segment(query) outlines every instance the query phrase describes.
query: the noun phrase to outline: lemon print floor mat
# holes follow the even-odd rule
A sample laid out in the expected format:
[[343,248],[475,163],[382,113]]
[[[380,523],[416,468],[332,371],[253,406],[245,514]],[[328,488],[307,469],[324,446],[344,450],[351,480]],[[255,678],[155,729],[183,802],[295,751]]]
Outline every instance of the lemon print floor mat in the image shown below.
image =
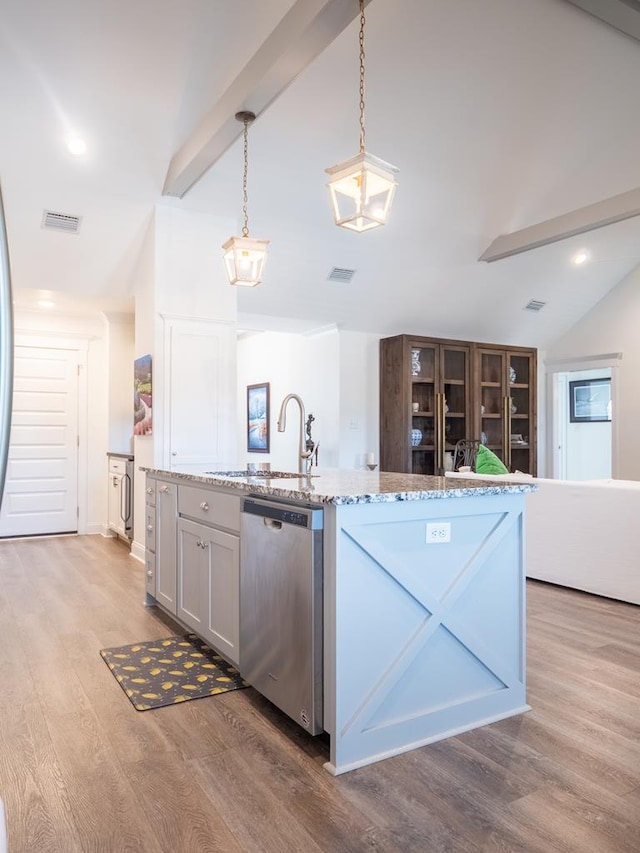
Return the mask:
[[214,695],[249,686],[242,678],[237,670],[194,634],[187,634],[158,640],[101,650],[100,654],[129,699],[138,712]]

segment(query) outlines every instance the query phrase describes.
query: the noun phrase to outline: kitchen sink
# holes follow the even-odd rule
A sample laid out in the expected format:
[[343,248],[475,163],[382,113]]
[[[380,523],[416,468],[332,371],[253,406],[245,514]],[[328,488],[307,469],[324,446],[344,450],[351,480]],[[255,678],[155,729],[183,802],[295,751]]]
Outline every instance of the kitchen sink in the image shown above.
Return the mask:
[[286,478],[302,478],[306,479],[310,477],[317,477],[318,475],[289,472],[262,470],[258,470],[208,471],[204,473],[215,476],[239,478],[283,479]]

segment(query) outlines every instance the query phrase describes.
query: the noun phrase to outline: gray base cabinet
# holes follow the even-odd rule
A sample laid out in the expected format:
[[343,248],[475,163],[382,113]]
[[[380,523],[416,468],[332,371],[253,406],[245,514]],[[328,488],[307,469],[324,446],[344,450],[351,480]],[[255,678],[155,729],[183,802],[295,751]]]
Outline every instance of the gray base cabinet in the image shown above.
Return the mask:
[[156,594],[156,481],[148,478],[145,493],[145,590],[148,596],[155,598]]
[[239,660],[239,537],[180,516],[177,523],[178,536],[178,618],[208,642],[230,662],[237,664]]
[[165,610],[208,643],[228,661],[237,665],[239,661],[240,531],[240,498],[214,489],[196,487],[147,476],[146,501],[146,592]]
[[176,563],[176,527],[177,505],[177,487],[176,483],[158,482],[156,488],[156,563],[155,567],[156,579],[156,600],[173,615],[177,614],[176,593],[177,572]]

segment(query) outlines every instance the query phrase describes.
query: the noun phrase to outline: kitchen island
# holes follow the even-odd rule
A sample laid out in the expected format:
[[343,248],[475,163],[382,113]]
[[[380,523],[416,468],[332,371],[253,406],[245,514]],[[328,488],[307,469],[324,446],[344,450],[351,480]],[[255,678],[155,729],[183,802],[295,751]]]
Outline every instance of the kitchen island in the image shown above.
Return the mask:
[[[525,692],[525,577],[523,559],[523,496],[533,486],[378,472],[316,470],[311,477],[233,471],[197,474],[147,469],[148,495],[174,494],[171,506],[187,526],[199,511],[220,508],[221,518],[211,519],[228,539],[239,527],[240,498],[247,496],[324,509],[323,636],[323,727],[330,737],[329,771],[338,774],[528,710]],[[238,648],[237,629],[228,627],[202,636],[242,669],[242,648]],[[229,572],[223,586],[228,600],[223,603],[221,618],[228,618],[234,607],[239,622],[239,570],[235,581]],[[171,543],[171,518],[158,518],[166,542]],[[151,594],[151,602],[168,606],[159,594]],[[180,567],[173,581],[179,599]],[[233,552],[232,543],[222,540],[226,551]],[[188,490],[181,502],[180,489]]]

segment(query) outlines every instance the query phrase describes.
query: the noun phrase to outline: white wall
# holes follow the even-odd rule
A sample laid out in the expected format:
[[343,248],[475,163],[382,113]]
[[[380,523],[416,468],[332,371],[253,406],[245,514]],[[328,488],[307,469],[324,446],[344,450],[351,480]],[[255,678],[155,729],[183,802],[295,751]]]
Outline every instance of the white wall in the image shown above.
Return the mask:
[[109,354],[108,413],[108,449],[113,452],[128,453],[133,452],[133,381],[134,335],[135,330],[133,314],[127,315],[107,315],[108,325]]
[[[307,415],[313,412],[312,438],[319,443],[318,463],[321,468],[339,467],[349,469],[362,467],[364,453],[373,452],[378,462],[378,335],[354,332],[343,332],[332,328],[308,335],[267,332],[245,334],[238,340],[238,466],[244,468],[247,462],[269,461],[273,470],[297,470],[300,420],[297,405],[292,400],[287,407],[287,427],[285,433],[277,433],[276,424],[281,403],[287,393],[296,393],[302,398]],[[246,389],[248,385],[269,382],[271,405],[269,454],[247,452],[246,419]]]
[[138,469],[155,467],[154,450],[155,419],[158,399],[161,395],[160,384],[157,380],[157,368],[154,357],[155,325],[154,273],[155,265],[155,215],[151,222],[142,247],[135,274],[135,325],[133,359],[149,354],[152,354],[152,413],[154,434],[134,437],[135,474],[134,479],[134,535],[131,552],[138,560],[144,561],[145,549],[145,475]]
[[612,378],[614,446],[613,472],[614,478],[640,480],[640,456],[637,452],[637,434],[640,421],[640,395],[637,390],[640,372],[640,266],[606,296],[580,321],[548,350],[547,357],[554,360],[578,358],[586,356],[596,357],[608,354],[623,353]]
[[[168,329],[177,323],[185,326],[213,320],[235,326],[237,293],[227,282],[223,265],[221,245],[238,228],[235,219],[218,217],[203,212],[184,210],[179,200],[165,199],[155,207],[153,220],[146,236],[134,278],[136,309],[134,358],[148,354],[152,355],[153,435],[136,437],[134,442],[136,467],[169,467],[166,460],[171,457],[170,430],[168,406],[170,377],[176,373],[171,364],[171,354],[167,351]],[[136,479],[133,556],[144,559],[144,477]],[[192,422],[199,417],[199,400],[207,417],[211,417],[211,407],[204,407],[206,388],[197,387],[189,397]],[[235,437],[235,427],[231,417],[221,418],[217,427]],[[211,356],[211,337],[201,336],[203,363]],[[224,365],[231,372],[230,387],[235,389],[235,366],[233,357],[229,355]],[[233,392],[227,392],[227,411],[232,413],[235,403]],[[196,339],[191,356],[199,359]],[[185,415],[184,423],[189,423],[189,417]]]
[[375,334],[342,331],[340,335],[340,355],[339,462],[341,468],[363,468],[365,453],[373,453],[375,462],[379,465],[379,342],[381,335]]
[[[312,438],[319,443],[319,465],[323,467],[335,466],[337,458],[337,432],[336,417],[338,380],[336,368],[337,360],[337,331],[329,332],[316,339],[300,334],[268,332],[247,333],[239,338],[237,347],[238,383],[237,406],[237,429],[238,467],[245,468],[247,462],[270,462],[273,470],[298,470],[298,450],[300,430],[300,416],[297,404],[293,400],[288,404],[286,432],[279,433],[276,426],[281,403],[288,393],[298,394],[304,403],[306,416],[313,413]],[[247,385],[270,383],[270,453],[257,453],[247,451]]]
[[156,206],[155,217],[156,224],[154,286],[155,309],[158,314],[235,322],[237,314],[237,289],[229,285],[222,260],[222,244],[237,228],[236,220],[230,217],[221,217],[197,211],[183,209],[177,200],[166,199]]

